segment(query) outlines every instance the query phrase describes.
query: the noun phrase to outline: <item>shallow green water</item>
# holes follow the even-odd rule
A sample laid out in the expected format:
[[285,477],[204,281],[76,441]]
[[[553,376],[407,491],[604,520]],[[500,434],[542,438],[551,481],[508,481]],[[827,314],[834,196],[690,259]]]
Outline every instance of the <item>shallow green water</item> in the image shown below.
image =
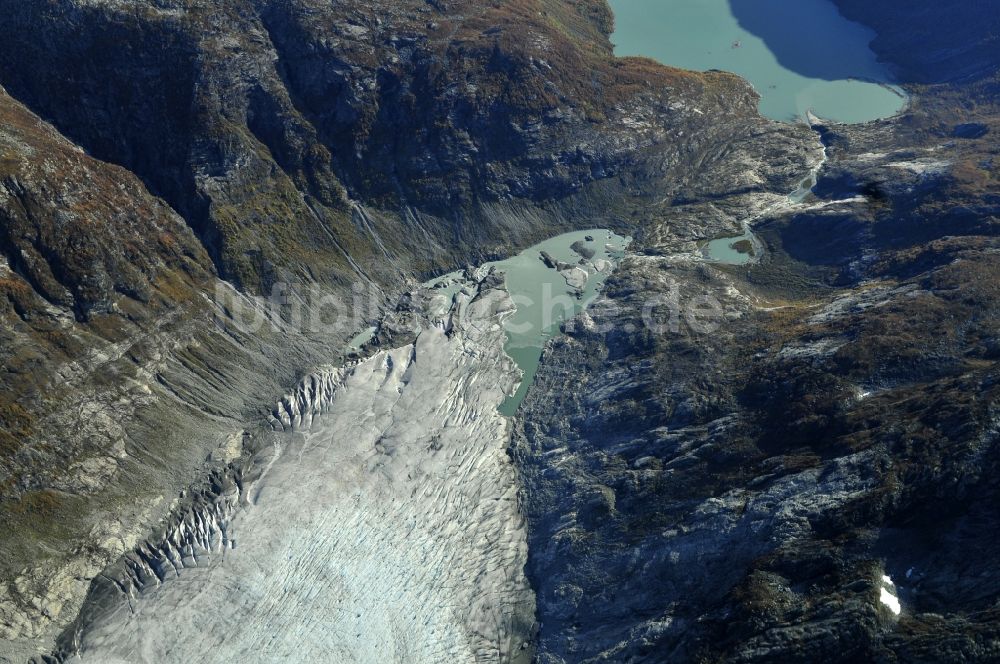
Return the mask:
[[779,121],[800,119],[808,109],[823,118],[852,124],[895,115],[906,103],[901,90],[890,86],[891,76],[877,60],[868,45],[875,34],[867,28],[844,19],[830,0],[609,0],[616,17],[616,29],[612,37],[618,56],[635,55],[647,56],[669,65],[694,70],[718,69],[737,73],[751,82],[761,96],[760,112]]
[[[561,323],[582,311],[595,297],[612,269],[610,265],[602,273],[593,268],[593,263],[602,260],[615,263],[621,258],[629,240],[601,228],[564,234],[542,242],[509,259],[491,264],[506,273],[506,285],[517,306],[517,312],[506,321],[508,340],[506,351],[524,372],[520,388],[500,408],[504,415],[513,415],[534,380],[545,343],[558,331]],[[559,272],[546,266],[540,258],[540,252],[545,251],[555,259],[570,264],[578,264],[582,258],[570,246],[579,240],[596,253],[587,266],[579,266],[588,273],[588,279],[578,298]],[[593,241],[585,241],[589,235]]]
[[[741,236],[716,239],[708,243],[703,251],[706,257],[714,261],[732,265],[742,265],[748,263],[755,255],[756,249],[756,238],[749,229]],[[746,251],[748,245],[753,249]]]
[[[505,320],[508,341],[504,348],[524,374],[518,390],[501,405],[500,412],[509,416],[514,414],[534,380],[545,343],[558,332],[562,323],[584,310],[598,294],[606,279],[622,257],[631,238],[620,236],[605,229],[591,229],[563,234],[539,243],[508,259],[485,264],[504,273],[507,288],[518,309]],[[585,282],[571,286],[561,272],[547,265],[541,258],[542,251],[547,253],[552,260],[585,271]],[[455,272],[433,280],[427,285],[444,284],[438,291],[449,299],[458,289],[455,279],[461,273]],[[578,242],[594,254],[588,258],[574,250],[573,245]]]
[[364,344],[373,338],[377,330],[377,327],[367,327],[356,335],[348,342],[347,349],[348,352],[354,352],[360,350]]

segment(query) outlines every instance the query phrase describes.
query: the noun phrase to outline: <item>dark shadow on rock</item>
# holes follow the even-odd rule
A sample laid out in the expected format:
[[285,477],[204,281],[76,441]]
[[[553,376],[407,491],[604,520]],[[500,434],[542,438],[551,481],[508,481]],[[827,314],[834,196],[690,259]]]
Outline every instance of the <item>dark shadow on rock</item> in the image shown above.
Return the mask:
[[989,132],[989,126],[979,123],[965,123],[956,125],[952,133],[955,138],[973,139],[981,138]]
[[[891,81],[886,73],[876,62],[868,44],[875,35],[869,28],[850,22],[841,16],[833,4],[824,0],[801,0],[795,3],[784,0],[729,0],[732,13],[743,28],[762,39],[781,65],[806,77],[831,81],[855,78],[887,83]],[[855,46],[845,48],[845,42]]]
[[779,230],[783,250],[795,260],[815,266],[840,267],[860,256],[866,225],[852,214],[830,214],[820,215],[802,214],[796,216]]
[[938,0],[833,0],[846,17],[872,27],[879,34],[872,47],[884,60],[892,63],[900,80],[924,83],[937,83],[962,79],[971,81],[992,77],[1000,60],[1000,14],[992,2],[942,2]]

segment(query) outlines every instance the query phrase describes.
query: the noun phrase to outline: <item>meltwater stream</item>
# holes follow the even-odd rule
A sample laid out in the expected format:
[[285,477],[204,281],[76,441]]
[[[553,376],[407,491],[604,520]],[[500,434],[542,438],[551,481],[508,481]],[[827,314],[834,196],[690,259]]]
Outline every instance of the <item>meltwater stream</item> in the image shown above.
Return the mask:
[[[803,205],[811,193],[816,183],[818,175],[827,159],[826,151],[824,147],[822,159],[817,162],[807,177],[803,178],[798,187],[784,199],[779,199],[752,218],[745,220],[743,224],[743,231],[741,235],[718,238],[707,242],[701,249],[702,256],[712,262],[733,265],[745,265],[757,258],[763,250],[763,245],[753,231],[752,224],[764,216],[781,210]],[[809,119],[811,123],[820,121],[810,114]]]
[[[609,0],[615,15],[615,31],[612,37],[618,56],[647,56],[671,66],[696,70],[722,69],[746,77],[760,95],[760,112],[774,120],[815,122],[818,118],[847,123],[859,123],[895,115],[906,105],[906,94],[892,83],[890,74],[877,60],[868,46],[875,33],[842,17],[830,0]],[[741,266],[754,260],[762,249],[747,220],[742,235],[711,240],[700,249],[705,260]],[[802,204],[817,177],[815,169],[798,189],[774,207]]]

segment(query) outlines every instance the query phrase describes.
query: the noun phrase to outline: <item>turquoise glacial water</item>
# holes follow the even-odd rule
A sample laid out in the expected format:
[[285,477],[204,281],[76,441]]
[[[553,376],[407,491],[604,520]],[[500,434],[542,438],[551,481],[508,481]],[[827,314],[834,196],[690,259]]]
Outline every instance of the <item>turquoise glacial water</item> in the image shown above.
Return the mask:
[[874,32],[841,16],[831,0],[609,0],[617,22],[612,38],[618,56],[646,56],[671,66],[700,71],[716,69],[734,72],[749,80],[761,96],[760,111],[764,115],[784,122],[802,118],[807,110],[825,119],[848,123],[857,123],[895,115],[906,103],[904,92],[891,84],[893,78],[868,47]]
[[[505,349],[524,373],[519,389],[499,408],[504,415],[513,415],[534,380],[545,343],[559,331],[561,323],[578,314],[595,298],[611,270],[611,265],[606,265],[603,271],[594,270],[593,264],[601,260],[617,264],[630,240],[602,228],[564,234],[547,240],[526,250],[512,258],[492,264],[506,274],[507,287],[518,309],[505,323],[508,339]],[[577,293],[556,270],[547,267],[540,257],[542,251],[547,252],[553,259],[577,266],[583,258],[570,247],[576,242],[580,242],[595,253],[589,264],[578,266],[588,274],[585,286]]]
[[[545,344],[560,331],[561,324],[581,312],[595,299],[606,279],[623,256],[631,238],[618,235],[606,229],[590,229],[562,234],[535,245],[510,258],[486,264],[505,274],[505,282],[517,310],[504,321],[507,338],[505,350],[523,372],[520,388],[501,405],[500,412],[509,416],[514,414],[534,380]],[[457,290],[458,271],[427,282],[429,287],[443,282],[440,293],[449,299]],[[570,285],[562,272],[549,266],[542,258],[543,251],[552,260],[581,271],[575,274],[582,279],[579,284]],[[587,252],[586,256],[576,250]]]
[[733,265],[743,265],[749,262],[756,254],[759,249],[755,236],[750,229],[746,229],[743,235],[712,240],[706,246],[703,251],[706,257],[713,261]]

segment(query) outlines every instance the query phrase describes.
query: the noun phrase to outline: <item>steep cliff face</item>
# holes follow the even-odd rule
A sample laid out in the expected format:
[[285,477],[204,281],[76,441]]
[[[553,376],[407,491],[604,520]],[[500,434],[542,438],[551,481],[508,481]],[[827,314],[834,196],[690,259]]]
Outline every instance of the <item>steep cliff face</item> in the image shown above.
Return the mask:
[[4,575],[10,575],[48,545],[58,547],[59,527],[115,470],[126,451],[118,418],[129,418],[148,396],[147,380],[166,339],[183,334],[190,321],[206,309],[200,292],[214,278],[210,260],[183,220],[161,201],[151,196],[132,173],[93,159],[0,90],[0,324],[0,363],[0,482],[3,506]]
[[[0,660],[49,653],[57,635],[75,619],[92,584],[97,599],[185,564],[186,546],[218,547],[234,504],[248,498],[236,469],[255,464],[273,399],[315,366],[332,360],[354,329],[297,327],[290,314],[310,284],[322,295],[345,295],[354,281],[375,290],[373,318],[412,278],[499,253],[570,227],[607,226],[636,235],[635,250],[609,284],[607,300],[552,346],[516,424],[512,451],[520,467],[527,532],[508,519],[510,478],[496,448],[507,427],[485,403],[455,406],[498,467],[480,486],[504,498],[481,554],[512,574],[498,583],[517,625],[487,624],[488,608],[446,623],[459,657],[497,645],[496,659],[520,656],[530,603],[519,570],[522,536],[529,542],[527,573],[538,597],[538,658],[545,663],[603,659],[731,661],[996,658],[995,583],[981,573],[998,559],[989,502],[996,493],[997,225],[992,12],[884,2],[873,7],[837,0],[845,13],[880,30],[875,48],[910,80],[930,82],[900,119],[853,128],[778,125],[758,118],[750,86],[723,73],[692,74],[610,54],[610,14],[603,0],[420,1],[0,0],[0,81],[12,95],[0,95],[0,541]],[[374,388],[362,379],[338,407],[346,419],[362,394],[383,406],[441,368],[433,360],[413,368],[407,340],[361,367],[386,378]],[[380,439],[351,429],[352,459],[401,473],[398,486],[420,490],[397,444],[424,422],[398,430],[391,407]],[[704,261],[704,241],[738,233],[748,219],[757,225],[763,257],[741,269]],[[233,323],[238,303],[255,312],[278,282],[292,283],[278,314],[250,332]],[[501,355],[474,359],[463,346],[456,359],[475,363],[494,397],[509,378]],[[93,611],[91,653],[135,645],[105,638],[121,620]],[[464,593],[469,580],[446,565],[458,537],[434,549],[429,560]],[[375,486],[372,509],[401,509],[370,474],[358,473],[351,488]],[[826,157],[813,198],[794,203],[786,196]],[[470,531],[481,514],[451,504],[442,519]],[[335,368],[295,404],[352,381]],[[376,530],[397,549],[400,535],[383,524],[348,520],[356,532]],[[289,507],[279,501],[259,512],[271,523]],[[298,460],[290,455],[280,477],[293,484]],[[428,350],[457,349],[435,331]],[[336,424],[315,439],[335,448]],[[359,554],[325,542],[350,562]],[[404,614],[385,633],[406,632]],[[473,601],[459,592],[450,609]],[[400,518],[421,517],[410,503]]]
[[49,647],[45,643],[74,618],[93,576],[141,540],[181,489],[207,474],[204,458],[234,435],[264,400],[296,377],[296,366],[317,355],[319,342],[263,328],[258,335],[216,328],[229,315],[214,298],[219,283],[208,255],[184,220],[128,170],[94,159],[9,96],[0,91],[0,426],[0,575],[3,579],[0,604],[0,656],[18,662]]

